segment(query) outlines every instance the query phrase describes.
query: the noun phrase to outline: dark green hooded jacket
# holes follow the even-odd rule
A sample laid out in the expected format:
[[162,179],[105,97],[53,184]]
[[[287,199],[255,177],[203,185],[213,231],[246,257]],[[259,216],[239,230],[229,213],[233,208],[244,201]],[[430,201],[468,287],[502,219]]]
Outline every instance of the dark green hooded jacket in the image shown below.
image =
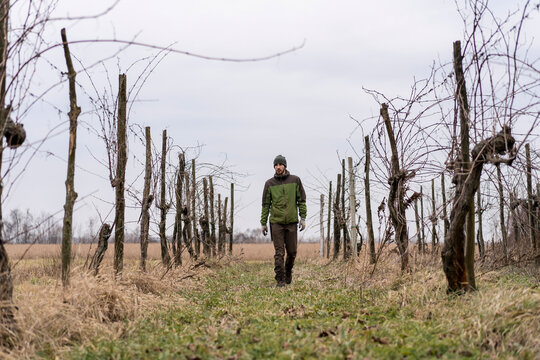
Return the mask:
[[302,218],[306,218],[307,211],[306,202],[306,195],[299,176],[291,175],[286,169],[284,174],[280,176],[276,174],[270,179],[266,181],[263,192],[262,199],[261,225],[266,225],[270,213],[270,223],[285,224],[298,223],[298,214]]

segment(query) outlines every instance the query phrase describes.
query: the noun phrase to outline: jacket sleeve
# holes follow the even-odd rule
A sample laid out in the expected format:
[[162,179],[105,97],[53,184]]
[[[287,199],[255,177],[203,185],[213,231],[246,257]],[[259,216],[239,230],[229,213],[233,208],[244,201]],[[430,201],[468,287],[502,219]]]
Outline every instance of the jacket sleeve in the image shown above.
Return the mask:
[[297,202],[300,218],[305,219],[307,215],[306,194],[301,181],[299,177],[298,179],[297,193],[296,196]]
[[272,201],[268,182],[266,182],[264,188],[262,198],[262,202],[261,219],[260,221],[263,226],[267,224],[270,209]]

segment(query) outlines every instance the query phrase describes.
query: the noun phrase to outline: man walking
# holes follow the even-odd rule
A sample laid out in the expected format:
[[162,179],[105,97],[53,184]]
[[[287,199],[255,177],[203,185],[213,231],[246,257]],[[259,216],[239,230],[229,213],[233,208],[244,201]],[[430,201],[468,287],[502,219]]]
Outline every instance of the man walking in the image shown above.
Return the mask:
[[[283,287],[285,283],[290,284],[292,280],[292,270],[297,252],[297,225],[302,232],[306,226],[305,220],[307,212],[306,201],[306,195],[299,176],[291,175],[287,169],[287,163],[284,156],[278,155],[273,161],[275,173],[273,177],[265,182],[262,198],[262,205],[261,222],[263,235],[266,236],[268,231],[267,222],[270,213],[270,234],[275,250],[274,262],[275,277],[278,287]],[[286,260],[284,263],[285,249],[287,254]],[[300,214],[300,221],[297,219]]]

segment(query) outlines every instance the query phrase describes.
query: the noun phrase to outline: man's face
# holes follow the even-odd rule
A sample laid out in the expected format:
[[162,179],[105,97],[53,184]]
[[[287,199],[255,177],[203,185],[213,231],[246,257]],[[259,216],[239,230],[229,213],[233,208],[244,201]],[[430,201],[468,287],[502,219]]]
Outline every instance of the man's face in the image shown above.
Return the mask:
[[275,172],[278,175],[282,175],[284,173],[285,169],[285,165],[281,164],[277,164],[274,166]]

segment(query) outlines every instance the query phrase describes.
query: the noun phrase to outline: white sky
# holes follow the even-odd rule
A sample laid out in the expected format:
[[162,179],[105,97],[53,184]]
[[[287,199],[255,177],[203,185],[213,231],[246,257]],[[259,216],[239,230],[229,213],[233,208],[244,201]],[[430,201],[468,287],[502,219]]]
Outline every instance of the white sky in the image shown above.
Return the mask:
[[[309,236],[318,236],[318,193],[313,187],[334,177],[340,166],[337,156],[355,156],[347,140],[357,124],[348,117],[364,119],[378,113],[378,105],[362,88],[377,89],[390,97],[400,94],[407,94],[414,79],[426,77],[434,60],[445,62],[451,58],[452,42],[463,37],[462,21],[456,11],[454,1],[445,0],[333,1],[322,0],[298,1],[253,1],[122,0],[110,13],[97,19],[57,23],[47,34],[51,42],[59,40],[59,27],[67,26],[68,39],[125,39],[163,46],[210,56],[237,58],[259,57],[282,51],[306,42],[303,48],[291,54],[263,62],[241,63],[210,61],[177,54],[169,54],[152,74],[144,86],[128,120],[132,124],[151,126],[154,145],[161,149],[161,131],[165,128],[178,146],[186,147],[204,144],[200,158],[201,162],[220,163],[226,159],[232,170],[249,175],[241,179],[235,201],[238,207],[235,222],[236,231],[259,227],[260,199],[264,181],[273,175],[272,159],[279,153],[287,157],[289,170],[302,178],[308,192]],[[7,195],[6,208],[29,208],[33,214],[61,211],[65,200],[65,181],[67,150],[67,115],[56,113],[45,103],[24,120],[30,144],[43,138],[46,131],[61,123],[64,131],[44,143]],[[107,214],[115,201],[105,171],[89,153],[103,159],[102,143],[80,125],[77,164],[88,172],[77,169],[75,186],[80,198],[75,220],[80,228],[86,225],[88,217]],[[112,1],[72,1],[59,6],[55,15],[79,16],[98,13]],[[106,64],[116,92],[118,68],[124,72],[132,61],[157,52],[133,47]],[[71,52],[86,65],[113,53],[117,46],[100,44],[71,45]],[[144,168],[131,157],[143,154],[144,146],[130,135],[130,158],[128,162],[128,184]],[[67,112],[69,107],[67,85],[49,94],[48,102]],[[105,85],[106,75],[101,67],[90,69],[94,81]],[[60,47],[50,57],[61,70],[66,69]],[[359,129],[351,141],[360,154],[363,150],[362,133]],[[36,75],[43,84],[60,76],[43,72]],[[139,70],[128,72],[128,86],[134,82]],[[92,110],[80,92],[82,112]],[[79,120],[89,123],[97,120],[84,113]],[[127,221],[137,221],[139,211],[128,214]],[[78,74],[80,84],[88,84],[84,74]],[[228,197],[228,187],[221,192]]]

